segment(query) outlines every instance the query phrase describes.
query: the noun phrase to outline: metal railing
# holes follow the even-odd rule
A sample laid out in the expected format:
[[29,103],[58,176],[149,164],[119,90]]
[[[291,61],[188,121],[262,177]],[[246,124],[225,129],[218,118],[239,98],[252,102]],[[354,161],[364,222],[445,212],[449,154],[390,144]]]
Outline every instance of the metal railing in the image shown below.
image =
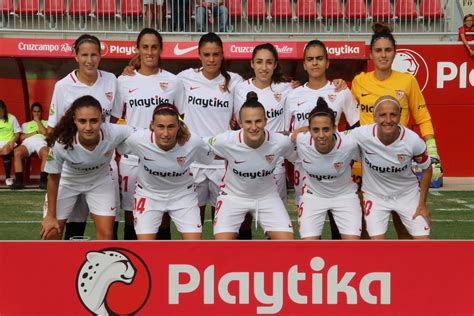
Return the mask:
[[443,33],[450,32],[449,5],[441,0],[216,0],[201,0],[145,0],[72,0],[0,0],[0,31],[15,31],[80,32],[137,32],[147,25],[165,32],[175,32],[198,33],[207,31],[238,33],[271,33],[284,34],[341,33],[346,34],[371,32],[372,22],[380,21],[392,24],[396,32],[420,33],[418,32]]

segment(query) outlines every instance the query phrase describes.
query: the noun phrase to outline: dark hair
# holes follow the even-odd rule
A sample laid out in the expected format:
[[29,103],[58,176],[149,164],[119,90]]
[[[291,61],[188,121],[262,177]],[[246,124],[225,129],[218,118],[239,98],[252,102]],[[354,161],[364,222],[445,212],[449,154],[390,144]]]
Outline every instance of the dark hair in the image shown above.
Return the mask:
[[314,46],[320,47],[323,51],[325,55],[326,59],[328,59],[328,53],[327,49],[325,45],[322,41],[318,40],[310,40],[306,45],[304,49],[304,53],[303,56],[306,56],[307,50],[311,47],[316,47]]
[[311,120],[315,117],[321,116],[325,116],[329,117],[331,121],[333,126],[335,126],[335,113],[328,105],[324,98],[320,97],[319,97],[316,104],[318,104],[310,111],[308,118],[308,122],[310,126],[311,124]]
[[252,61],[254,61],[254,59],[259,50],[267,50],[272,54],[274,59],[276,63],[276,67],[273,72],[272,79],[272,83],[278,83],[282,82],[287,81],[287,77],[282,74],[279,61],[278,54],[278,53],[275,47],[270,43],[264,43],[266,44],[261,44],[256,46],[253,50],[252,55]]
[[[8,122],[8,111],[6,105],[6,104],[1,98],[0,100],[0,109],[3,109],[4,113],[4,117],[3,118],[5,122]],[[0,119],[2,119],[1,117]]]
[[156,107],[153,112],[152,119],[152,124],[156,116],[161,115],[175,116],[178,123],[179,129],[176,139],[177,142],[182,145],[190,138],[190,132],[188,128],[180,116],[178,111],[176,107],[172,104],[168,103],[162,103]]
[[378,22],[377,22],[372,25],[372,29],[374,33],[372,36],[370,44],[370,50],[372,50],[374,45],[377,40],[382,39],[388,39],[392,44],[395,49],[396,47],[396,42],[392,34],[393,29],[390,25]]
[[[138,48],[140,44],[141,39],[147,34],[154,35],[158,40],[160,51],[158,63],[158,68],[163,68],[161,57],[161,53],[163,49],[163,39],[161,35],[157,30],[150,28],[143,28],[139,34],[136,41],[136,47]],[[135,69],[139,69],[140,67],[141,62],[141,58],[139,54],[136,54],[131,60],[129,64],[130,65],[134,67]]]
[[32,119],[33,117],[33,113],[32,115],[33,109],[33,108],[38,107],[40,110],[42,115],[43,111],[43,109],[41,104],[39,102],[35,102],[31,105],[30,110],[30,115]]
[[97,47],[100,55],[101,49],[101,44],[99,39],[95,36],[88,34],[83,34],[77,38],[74,43],[74,45],[73,47],[76,54],[79,52],[79,49],[82,44],[87,42],[95,44]]
[[265,117],[266,117],[265,113],[265,109],[263,105],[258,101],[258,94],[253,91],[249,91],[246,96],[246,100],[243,104],[239,111],[239,118],[241,117],[241,113],[244,108],[252,108],[256,109],[258,108],[262,109],[263,112]]
[[67,110],[54,129],[53,133],[50,133],[46,138],[47,143],[49,147],[52,147],[57,140],[58,143],[65,144],[64,149],[73,148],[73,138],[77,132],[77,128],[74,122],[75,114],[78,109],[86,107],[92,107],[97,109],[102,116],[102,108],[100,102],[92,96],[88,95],[80,97],[74,101],[69,109]]
[[[216,43],[222,50],[222,54],[224,50],[223,47],[223,43],[221,39],[218,35],[213,32],[208,33],[201,36],[198,45],[199,52],[203,46],[208,43]],[[227,71],[224,57],[223,55],[222,64],[221,62],[220,72],[223,76],[225,78],[224,87],[224,91],[228,91],[228,87],[231,79],[230,75]]]
[[468,14],[464,16],[463,21],[464,22],[468,19],[466,18],[473,17],[474,17],[474,15],[472,14]]

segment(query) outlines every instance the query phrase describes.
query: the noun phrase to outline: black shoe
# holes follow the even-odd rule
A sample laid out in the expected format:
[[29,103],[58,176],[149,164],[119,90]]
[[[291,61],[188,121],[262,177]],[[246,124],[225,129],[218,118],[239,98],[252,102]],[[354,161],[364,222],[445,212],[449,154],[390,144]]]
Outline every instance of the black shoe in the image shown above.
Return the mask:
[[21,183],[16,182],[12,184],[10,188],[13,190],[22,190],[26,187]]
[[43,190],[47,190],[47,183],[43,183],[41,181],[39,184],[39,188]]

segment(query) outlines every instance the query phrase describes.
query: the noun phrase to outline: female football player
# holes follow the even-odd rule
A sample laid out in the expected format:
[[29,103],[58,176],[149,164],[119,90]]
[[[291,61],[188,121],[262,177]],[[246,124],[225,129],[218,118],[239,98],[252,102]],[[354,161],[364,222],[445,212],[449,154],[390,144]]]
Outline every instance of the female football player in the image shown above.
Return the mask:
[[[132,128],[110,124],[103,124],[104,119],[101,105],[98,100],[88,95],[76,99],[60,120],[51,134],[47,138],[48,146],[51,148],[45,170],[48,174],[47,210],[42,224],[41,235],[43,239],[48,239],[52,236],[57,239],[61,237],[66,220],[74,212],[73,208],[79,196],[83,195],[94,220],[97,239],[108,240],[113,239],[113,229],[117,211],[116,196],[114,181],[111,174],[109,165],[117,146],[125,140],[132,132]],[[51,234],[51,230],[57,231]]]
[[151,130],[140,130],[133,134],[124,144],[119,147],[119,152],[135,154],[139,159],[136,188],[135,187],[133,213],[136,233],[139,240],[154,240],[162,220],[163,214],[167,211],[176,225],[184,240],[201,239],[202,226],[196,193],[194,189],[193,178],[190,172],[190,165],[195,161],[206,164],[211,162],[214,158],[207,145],[201,138],[192,135],[179,117],[178,109],[170,103],[163,103],[155,108],[150,125]]
[[[398,215],[411,236],[416,239],[428,239],[431,223],[429,210],[426,205],[426,200],[432,172],[431,164],[425,142],[414,132],[400,124],[403,111],[399,101],[394,96],[381,96],[373,105],[374,123],[353,130],[350,135],[358,144],[361,149],[361,155],[363,179],[362,188],[364,199],[364,216],[369,234],[372,239],[384,239],[391,210],[395,211]],[[423,170],[420,183],[412,170],[412,161],[416,161]]]
[[8,187],[13,184],[13,180],[11,177],[12,153],[17,141],[20,139],[20,135],[21,129],[17,120],[15,116],[9,113],[8,114],[6,103],[2,100],[0,100],[0,156],[2,156],[5,172],[5,181]]

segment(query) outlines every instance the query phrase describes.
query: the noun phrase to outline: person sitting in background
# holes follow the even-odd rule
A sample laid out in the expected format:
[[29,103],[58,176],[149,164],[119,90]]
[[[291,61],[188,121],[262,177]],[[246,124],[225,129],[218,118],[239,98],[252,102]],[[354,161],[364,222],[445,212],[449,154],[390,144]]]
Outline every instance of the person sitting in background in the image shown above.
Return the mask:
[[8,113],[6,105],[4,101],[0,99],[0,156],[2,156],[4,165],[5,173],[5,182],[7,186],[11,186],[13,184],[13,180],[11,177],[12,153],[17,141],[19,140],[21,129],[17,120],[16,117]]
[[226,27],[228,18],[228,10],[225,5],[223,0],[198,0],[196,10],[196,32],[207,32],[206,24],[206,20],[209,19],[210,23],[214,23],[214,20],[217,19],[218,27],[218,32],[225,32]]
[[42,115],[43,111],[40,103],[35,102],[31,107],[31,116],[32,120],[23,124],[22,125],[22,131],[20,137],[23,143],[14,150],[15,170],[15,181],[11,187],[12,190],[24,189],[23,178],[23,160],[36,152],[41,160],[41,171],[39,188],[43,189],[47,189],[47,173],[43,172],[48,154],[48,148],[45,139],[47,132],[47,121],[42,119]]
[[173,4],[172,2],[173,7],[173,11],[172,22],[173,30],[179,32],[183,32],[185,31],[186,23],[187,19],[189,19],[189,0],[173,0]]
[[474,41],[474,34],[469,35],[465,34],[470,32],[474,33],[474,15],[472,14],[468,14],[464,17],[463,22],[463,26],[459,27],[458,32],[458,41],[462,41],[464,45],[468,51],[471,57],[474,57],[474,49],[471,49],[470,45],[469,44],[470,41]]

